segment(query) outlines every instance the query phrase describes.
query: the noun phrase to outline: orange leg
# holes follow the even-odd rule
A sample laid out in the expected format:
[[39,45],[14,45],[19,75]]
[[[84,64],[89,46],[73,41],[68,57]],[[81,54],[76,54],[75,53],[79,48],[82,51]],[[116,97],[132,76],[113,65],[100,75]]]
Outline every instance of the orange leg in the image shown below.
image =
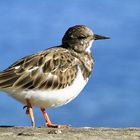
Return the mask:
[[42,112],[45,119],[46,123],[47,126],[53,128],[68,128],[70,126],[66,125],[59,125],[53,124],[50,120],[48,115],[44,108],[40,108]]
[[27,107],[26,111],[26,115],[27,113],[29,115],[31,119],[32,127],[35,127],[35,124],[33,111],[32,106],[30,102],[31,101],[27,99],[26,101],[27,105],[28,106],[24,106],[23,108]]

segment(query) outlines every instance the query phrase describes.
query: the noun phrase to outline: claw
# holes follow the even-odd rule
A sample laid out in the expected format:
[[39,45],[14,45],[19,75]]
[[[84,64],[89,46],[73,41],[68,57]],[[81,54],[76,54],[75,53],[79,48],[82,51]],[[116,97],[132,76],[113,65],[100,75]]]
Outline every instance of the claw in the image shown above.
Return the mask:
[[68,125],[59,125],[51,124],[46,125],[50,128],[70,128],[70,126]]
[[23,107],[24,110],[26,107],[26,114],[29,114],[29,107],[26,105],[24,106]]
[[24,108],[23,109],[27,108],[29,106],[26,105],[22,107]]

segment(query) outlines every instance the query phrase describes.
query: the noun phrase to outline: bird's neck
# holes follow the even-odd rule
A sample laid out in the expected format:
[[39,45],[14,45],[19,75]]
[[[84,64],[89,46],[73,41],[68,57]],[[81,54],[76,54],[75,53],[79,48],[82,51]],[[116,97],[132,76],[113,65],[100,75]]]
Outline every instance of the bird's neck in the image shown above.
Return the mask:
[[86,52],[79,53],[72,51],[72,55],[74,55],[79,61],[79,66],[82,72],[83,76],[85,80],[89,77],[93,68],[94,62],[94,60],[91,54],[91,53],[84,51]]

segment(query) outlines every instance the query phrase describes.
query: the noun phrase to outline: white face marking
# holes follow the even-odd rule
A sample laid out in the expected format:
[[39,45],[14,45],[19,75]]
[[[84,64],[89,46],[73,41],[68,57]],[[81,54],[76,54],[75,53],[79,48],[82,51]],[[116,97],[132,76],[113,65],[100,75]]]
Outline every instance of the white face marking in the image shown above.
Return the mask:
[[94,41],[95,40],[91,40],[89,43],[89,46],[85,49],[87,50],[85,51],[90,53],[91,52],[90,48],[91,50],[92,44]]

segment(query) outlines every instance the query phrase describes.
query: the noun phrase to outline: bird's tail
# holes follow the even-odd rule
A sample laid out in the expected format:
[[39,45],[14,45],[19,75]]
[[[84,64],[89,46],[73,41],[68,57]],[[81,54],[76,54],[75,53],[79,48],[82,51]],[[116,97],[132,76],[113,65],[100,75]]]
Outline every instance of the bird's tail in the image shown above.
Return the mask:
[[7,71],[0,72],[0,90],[2,90],[6,88],[11,87],[13,84],[14,79],[17,78],[15,74],[15,72],[14,74],[12,70],[9,70]]

